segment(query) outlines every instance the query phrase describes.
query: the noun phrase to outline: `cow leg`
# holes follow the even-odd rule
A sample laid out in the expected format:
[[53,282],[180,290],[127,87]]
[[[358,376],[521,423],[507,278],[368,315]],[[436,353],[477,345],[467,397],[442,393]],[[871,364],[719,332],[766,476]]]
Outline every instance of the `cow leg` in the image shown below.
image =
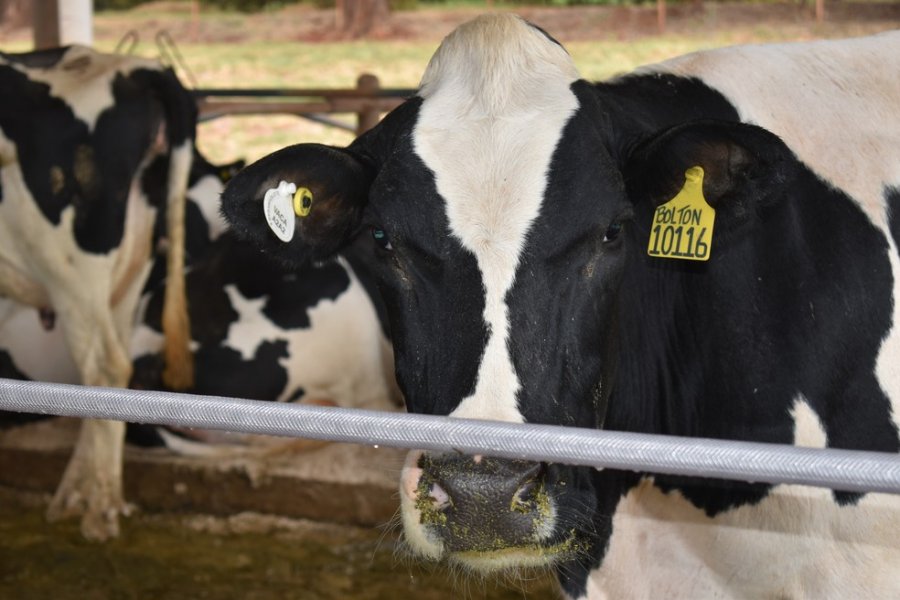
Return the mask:
[[56,493],[47,511],[47,519],[53,521],[81,515],[81,532],[88,540],[103,541],[119,535],[118,515],[129,513],[129,506],[124,502],[122,490],[122,470],[125,423],[117,421],[86,419],[82,423],[77,443]]
[[[60,483],[47,511],[47,518],[52,521],[81,515],[81,533],[88,539],[100,541],[117,536],[119,531],[118,515],[130,512],[122,494],[122,467],[125,426],[122,422],[102,420],[84,420],[72,455]],[[112,314],[98,310],[90,316],[80,318],[64,310],[60,310],[60,321],[66,329],[66,338],[86,385],[126,388],[131,372],[131,363],[114,326]]]

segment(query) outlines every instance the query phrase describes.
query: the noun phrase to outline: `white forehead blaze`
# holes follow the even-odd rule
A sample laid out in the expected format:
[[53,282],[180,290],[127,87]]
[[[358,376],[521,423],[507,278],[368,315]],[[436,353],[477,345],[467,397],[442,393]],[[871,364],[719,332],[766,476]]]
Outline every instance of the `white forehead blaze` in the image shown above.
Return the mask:
[[579,106],[570,86],[579,76],[566,50],[516,16],[489,15],[465,24],[445,39],[428,66],[419,89],[423,100],[414,134],[414,150],[435,176],[437,190],[444,200],[451,234],[476,257],[485,293],[484,319],[490,336],[478,371],[476,390],[455,409],[452,416],[522,422],[516,398],[520,385],[508,350],[509,318],[505,297],[512,285],[530,227],[541,210],[553,154],[565,125]]

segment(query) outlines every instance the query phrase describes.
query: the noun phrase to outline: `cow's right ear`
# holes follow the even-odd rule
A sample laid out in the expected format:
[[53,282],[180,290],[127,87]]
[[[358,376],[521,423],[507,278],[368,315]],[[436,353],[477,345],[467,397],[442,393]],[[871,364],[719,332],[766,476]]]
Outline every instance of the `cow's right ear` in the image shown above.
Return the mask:
[[[285,148],[263,158],[240,171],[227,185],[222,195],[222,212],[238,237],[249,241],[265,252],[292,266],[299,266],[310,260],[322,260],[335,254],[357,233],[375,169],[347,150],[316,144],[300,144]],[[276,196],[284,197],[294,187],[285,209],[272,212],[270,205]],[[264,201],[268,193],[271,201]]]

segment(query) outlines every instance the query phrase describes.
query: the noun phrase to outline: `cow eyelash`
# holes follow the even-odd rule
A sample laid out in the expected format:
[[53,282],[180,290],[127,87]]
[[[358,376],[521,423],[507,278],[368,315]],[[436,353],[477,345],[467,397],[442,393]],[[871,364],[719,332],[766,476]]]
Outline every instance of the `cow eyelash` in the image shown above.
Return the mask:
[[371,230],[372,237],[378,247],[383,250],[388,252],[393,250],[393,247],[387,234],[383,229],[376,227],[372,227]]
[[631,220],[633,217],[630,212],[611,221],[604,234],[603,241],[604,244],[611,244],[618,241],[627,221]]
[[621,233],[624,226],[622,220],[616,220],[611,223],[606,230],[604,235],[603,242],[608,244],[616,241]]

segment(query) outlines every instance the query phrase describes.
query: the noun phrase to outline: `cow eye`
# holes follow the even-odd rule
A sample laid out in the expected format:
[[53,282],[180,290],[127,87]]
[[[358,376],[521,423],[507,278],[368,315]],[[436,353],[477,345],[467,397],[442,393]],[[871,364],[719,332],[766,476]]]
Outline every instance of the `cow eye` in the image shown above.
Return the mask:
[[611,223],[608,227],[605,233],[603,241],[605,243],[609,243],[613,242],[617,240],[621,233],[623,228],[623,224],[621,220],[616,220]]
[[371,231],[373,239],[378,247],[386,251],[390,251],[394,249],[391,243],[389,238],[384,230],[376,227],[373,227]]

